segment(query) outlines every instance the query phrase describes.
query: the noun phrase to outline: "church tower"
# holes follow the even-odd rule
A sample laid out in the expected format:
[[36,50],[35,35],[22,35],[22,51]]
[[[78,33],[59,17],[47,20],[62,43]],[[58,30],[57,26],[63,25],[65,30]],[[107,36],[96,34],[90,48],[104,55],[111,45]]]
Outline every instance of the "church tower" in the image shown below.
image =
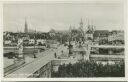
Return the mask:
[[84,35],[84,31],[83,27],[84,29],[82,17],[81,20],[79,24],[79,29],[80,35],[79,40],[80,42],[84,42],[84,38],[85,40]]
[[24,32],[27,33],[28,33],[28,27],[26,19],[25,20],[25,27]]
[[79,24],[79,31],[81,32],[82,36],[84,35],[84,31],[83,27],[84,29],[83,25],[83,21],[81,17],[81,20]]
[[83,22],[81,17],[81,20],[79,29],[82,30],[83,30]]

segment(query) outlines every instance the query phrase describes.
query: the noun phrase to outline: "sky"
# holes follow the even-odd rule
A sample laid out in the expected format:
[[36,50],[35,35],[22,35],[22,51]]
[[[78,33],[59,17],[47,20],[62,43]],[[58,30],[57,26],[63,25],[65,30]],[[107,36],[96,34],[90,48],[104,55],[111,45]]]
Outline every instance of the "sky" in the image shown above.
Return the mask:
[[94,24],[92,25],[96,26],[96,29],[107,30],[124,30],[124,11],[123,2],[120,1],[122,0],[114,1],[110,1],[104,0],[104,1],[80,2],[65,3],[63,2],[59,3],[51,2],[31,3],[8,3],[4,4],[3,9],[3,17],[4,31],[11,31],[15,32],[20,31],[24,31],[25,18],[27,20],[28,28],[33,30],[35,29],[38,31],[47,32],[51,29],[60,30],[68,30],[70,26],[77,28],[79,27],[79,24],[82,17],[82,19],[84,24],[84,28],[87,28],[85,27],[87,24],[87,19],[89,22],[89,24]]

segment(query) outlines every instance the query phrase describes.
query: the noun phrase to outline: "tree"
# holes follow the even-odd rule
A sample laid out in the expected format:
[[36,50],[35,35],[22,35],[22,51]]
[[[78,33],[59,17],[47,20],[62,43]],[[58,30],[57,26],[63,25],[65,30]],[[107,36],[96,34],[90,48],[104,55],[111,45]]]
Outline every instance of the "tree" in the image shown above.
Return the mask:
[[98,64],[94,61],[86,61],[82,62],[78,62],[74,64],[66,64],[60,65],[57,72],[52,72],[52,77],[124,77],[125,75],[125,70],[124,72],[125,68],[124,65],[124,61],[122,61],[118,63],[116,63],[112,65],[108,64],[104,65],[100,63]]

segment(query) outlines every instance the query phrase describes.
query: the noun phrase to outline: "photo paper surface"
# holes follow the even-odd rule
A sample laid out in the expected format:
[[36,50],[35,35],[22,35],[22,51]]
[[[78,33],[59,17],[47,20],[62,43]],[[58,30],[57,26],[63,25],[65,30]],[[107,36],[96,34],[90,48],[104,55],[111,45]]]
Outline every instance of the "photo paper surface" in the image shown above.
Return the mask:
[[32,78],[39,79],[58,79],[62,78],[64,81],[64,78],[78,79],[99,78],[105,79],[110,78],[119,78],[125,79],[126,73],[125,67],[126,67],[125,61],[126,57],[125,50],[125,18],[124,19],[125,14],[124,1],[122,0],[105,0],[101,1],[97,0],[86,0],[84,1],[56,1],[24,2],[26,1],[20,2],[7,2],[3,3],[3,44],[3,78],[6,79],[10,78],[11,79],[15,78],[28,79],[34,79]]

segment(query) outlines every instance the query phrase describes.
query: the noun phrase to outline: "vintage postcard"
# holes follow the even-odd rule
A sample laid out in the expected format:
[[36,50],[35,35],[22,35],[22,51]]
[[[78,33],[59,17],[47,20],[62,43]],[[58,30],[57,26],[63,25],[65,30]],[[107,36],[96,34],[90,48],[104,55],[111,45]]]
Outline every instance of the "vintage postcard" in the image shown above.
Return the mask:
[[75,1],[69,0],[71,1],[29,1],[27,2],[23,1],[19,1],[3,2],[2,6],[3,10],[3,28],[2,33],[3,41],[2,39],[3,49],[2,57],[3,63],[2,67],[3,71],[3,78],[4,80],[8,79],[17,80],[17,79],[21,80],[26,79],[26,80],[33,79],[41,80],[50,79],[58,80],[60,78],[64,80],[68,79],[73,80],[77,79],[82,80],[91,79],[89,80],[99,79],[106,80],[115,79],[115,80],[119,79],[126,80],[126,55],[125,43],[126,29],[125,9],[126,7],[125,0],[89,0]]

